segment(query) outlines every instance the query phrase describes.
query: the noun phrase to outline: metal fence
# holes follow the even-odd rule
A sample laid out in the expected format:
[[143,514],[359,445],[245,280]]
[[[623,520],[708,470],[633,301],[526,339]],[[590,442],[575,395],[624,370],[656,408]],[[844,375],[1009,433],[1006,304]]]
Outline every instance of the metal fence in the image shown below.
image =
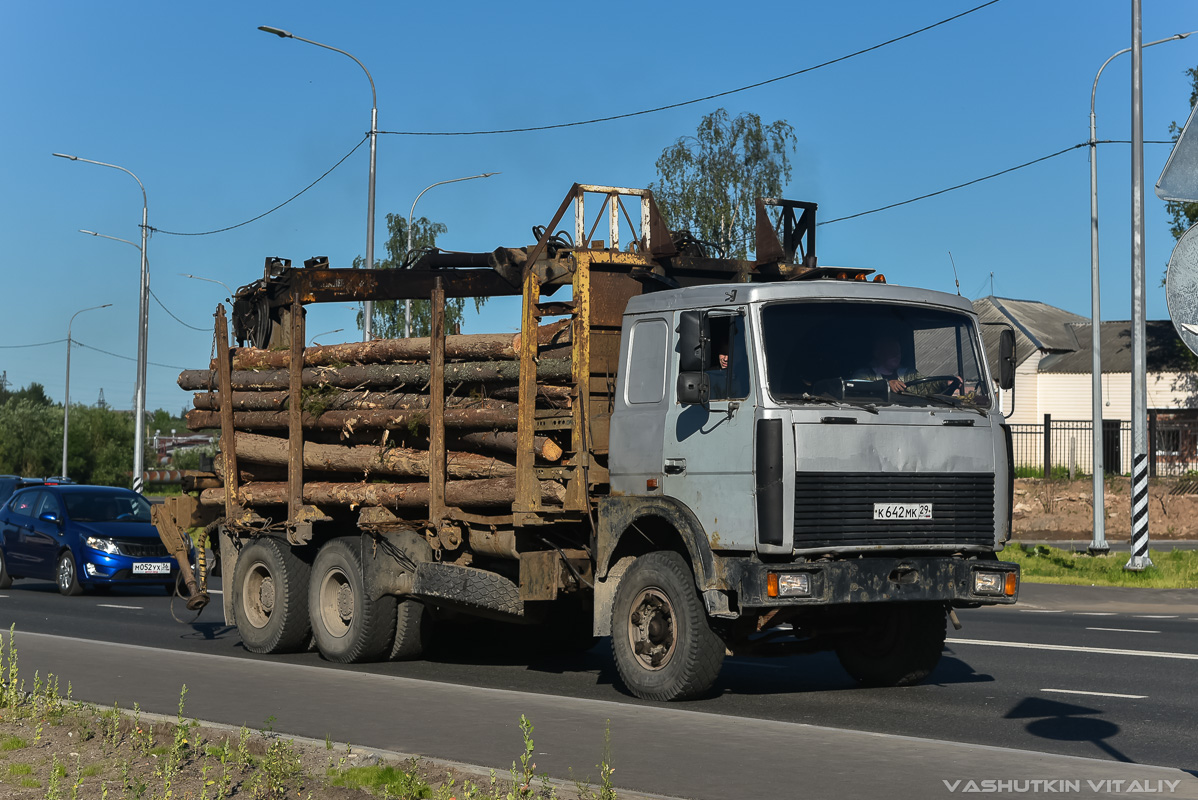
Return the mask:
[[[1087,475],[1091,473],[1093,446],[1092,424],[1090,420],[1055,420],[1046,414],[1044,424],[1012,424],[1014,459],[1017,470],[1024,474],[1064,477],[1068,475]],[[1179,476],[1198,470],[1198,420],[1158,419],[1154,411],[1149,419],[1149,468],[1151,477]],[[1106,472],[1125,475],[1130,473],[1132,453],[1131,424],[1130,420],[1103,420],[1103,461]]]

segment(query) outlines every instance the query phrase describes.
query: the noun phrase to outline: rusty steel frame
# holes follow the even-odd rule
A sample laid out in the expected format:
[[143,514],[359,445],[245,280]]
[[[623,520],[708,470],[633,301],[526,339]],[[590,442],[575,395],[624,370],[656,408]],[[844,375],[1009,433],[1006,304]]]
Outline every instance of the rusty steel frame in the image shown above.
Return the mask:
[[238,500],[239,478],[236,451],[232,383],[231,376],[232,372],[233,350],[229,344],[228,324],[224,304],[218,305],[215,317],[215,343],[218,377],[218,397],[220,412],[222,466],[224,475],[226,519],[238,519],[243,510]]
[[435,531],[446,516],[445,496],[446,477],[445,399],[445,302],[446,298],[442,278],[438,275],[431,296],[430,345],[430,398],[429,469],[429,522]]
[[293,525],[300,517],[303,505],[303,433],[302,422],[303,412],[302,379],[305,333],[305,312],[298,295],[292,298],[290,320],[290,337],[289,392],[288,398],[289,414],[288,515]]

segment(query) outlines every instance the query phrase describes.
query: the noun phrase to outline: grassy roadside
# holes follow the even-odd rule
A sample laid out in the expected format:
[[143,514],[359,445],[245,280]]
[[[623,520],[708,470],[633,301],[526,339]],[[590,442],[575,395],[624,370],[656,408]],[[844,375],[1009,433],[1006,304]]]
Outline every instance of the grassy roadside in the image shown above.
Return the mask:
[[363,800],[380,797],[402,800],[614,800],[609,739],[597,768],[597,786],[582,779],[567,785],[536,772],[532,723],[523,716],[518,720],[524,744],[509,773],[483,776],[414,759],[391,763],[327,740],[323,745],[289,739],[273,731],[273,716],[256,731],[243,727],[237,731],[211,729],[184,715],[188,687],[182,686],[176,719],[144,714],[138,709],[101,708],[72,699],[69,682],[64,689],[57,675],[21,675],[13,630],[0,634],[0,797],[52,800],[215,800],[230,798],[318,800]]
[[1024,545],[1012,543],[999,553],[1000,559],[1020,564],[1023,582],[1151,588],[1198,588],[1198,551],[1175,550],[1163,551],[1150,551],[1149,555],[1154,567],[1139,572],[1124,570],[1129,557],[1127,553],[1114,553],[1104,556],[1091,556],[1083,552],[1076,552],[1035,544]]

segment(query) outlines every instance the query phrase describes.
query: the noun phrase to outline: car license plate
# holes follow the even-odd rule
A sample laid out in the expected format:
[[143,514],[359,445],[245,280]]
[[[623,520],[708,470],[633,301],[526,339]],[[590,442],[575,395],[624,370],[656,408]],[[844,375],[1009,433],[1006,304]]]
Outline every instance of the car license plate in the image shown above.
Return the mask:
[[873,509],[873,520],[928,520],[933,519],[933,505],[929,503],[875,503]]
[[165,575],[170,573],[170,564],[167,562],[135,562],[132,567],[132,573],[136,575],[155,575],[160,574]]

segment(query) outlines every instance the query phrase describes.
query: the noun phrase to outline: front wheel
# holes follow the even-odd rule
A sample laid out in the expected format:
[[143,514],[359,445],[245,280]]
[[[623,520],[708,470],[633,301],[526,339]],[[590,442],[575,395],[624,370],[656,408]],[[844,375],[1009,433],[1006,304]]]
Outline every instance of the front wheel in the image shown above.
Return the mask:
[[862,631],[840,643],[836,648],[838,659],[847,672],[862,685],[877,687],[906,686],[919,683],[933,671],[940,659],[946,635],[946,615],[943,606],[937,603],[898,603],[878,606],[869,611],[870,619]]
[[307,603],[308,565],[296,555],[286,543],[275,537],[257,537],[242,548],[237,560],[232,584],[234,614],[239,634],[247,650],[261,654],[295,652],[304,649],[310,634]]
[[8,570],[5,558],[2,550],[0,550],[0,589],[9,589],[12,585],[12,577]]
[[75,560],[70,551],[64,551],[59,557],[56,569],[56,584],[59,592],[65,596],[77,596],[83,593],[83,587],[78,578],[78,572]]
[[619,675],[630,692],[643,699],[666,701],[693,698],[710,690],[719,674],[725,652],[725,645],[711,628],[691,571],[683,557],[674,552],[660,551],[637,558],[622,578],[616,591],[612,614],[612,647]]
[[360,540],[354,537],[331,539],[322,547],[313,564],[308,595],[312,630],[317,648],[326,659],[343,664],[378,660],[390,651],[397,629],[397,598],[387,594],[375,600],[370,598],[365,576]]

